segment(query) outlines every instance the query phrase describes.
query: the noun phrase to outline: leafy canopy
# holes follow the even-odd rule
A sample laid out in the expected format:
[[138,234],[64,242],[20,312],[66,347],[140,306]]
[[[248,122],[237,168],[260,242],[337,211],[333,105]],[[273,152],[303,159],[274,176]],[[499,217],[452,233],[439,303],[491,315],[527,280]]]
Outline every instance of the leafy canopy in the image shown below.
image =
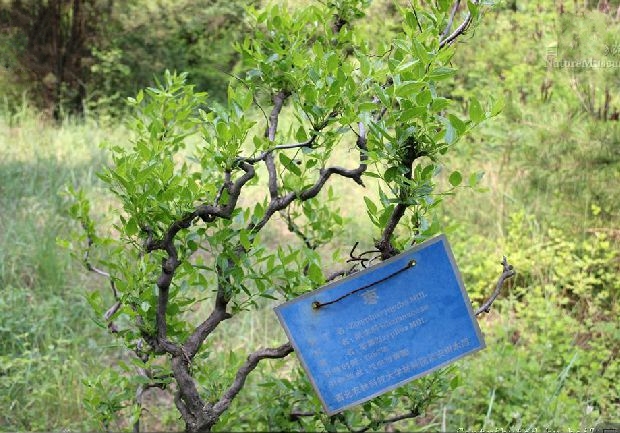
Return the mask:
[[[451,8],[444,0],[435,9],[397,7],[399,31],[387,40],[376,40],[360,22],[367,18],[367,0],[341,0],[290,10],[278,5],[246,10],[254,34],[236,45],[245,73],[230,82],[226,104],[215,103],[188,83],[188,75],[166,72],[162,81],[129,99],[134,111],[131,145],[115,144],[109,146],[113,164],[99,175],[119,208],[112,236],[100,236],[90,215],[90,205],[84,193],[73,192],[77,199],[71,210],[85,229],[81,242],[89,246],[84,260],[91,269],[93,260],[108,270],[118,308],[108,313],[97,291],[89,297],[97,313],[104,316],[144,370],[158,373],[134,376],[135,384],[151,383],[164,388],[169,381],[177,381],[177,406],[190,430],[211,429],[240,391],[228,370],[216,378],[199,373],[215,364],[210,353],[217,341],[210,333],[233,315],[260,307],[260,298],[283,301],[318,287],[328,278],[321,250],[347,222],[338,210],[348,198],[336,196],[331,186],[335,182],[356,182],[350,194],[365,195],[363,186],[377,190],[378,200],[369,193],[364,199],[368,217],[376,229],[375,252],[382,260],[441,229],[431,213],[445,194],[452,194],[464,183],[461,172],[450,173],[447,190],[437,190],[441,158],[473,127],[500,110],[499,102],[488,109],[475,99],[469,103],[469,120],[456,113],[443,91],[443,83],[454,78],[455,71],[449,64],[455,48],[440,42]],[[408,410],[413,417],[440,394],[444,372],[396,391],[332,420],[320,415],[320,406],[310,392],[300,400],[294,396],[310,385],[296,372],[294,385],[272,388],[316,415],[300,422],[319,429],[381,424],[385,408]],[[281,429],[289,429],[291,404],[270,408],[269,422]],[[280,243],[270,235],[282,219],[300,244]],[[259,357],[285,357],[292,349],[285,344],[267,356]],[[482,175],[473,173],[467,185],[474,187]],[[281,379],[265,378],[265,383],[291,383]],[[342,162],[343,148],[355,157]],[[478,7],[470,2],[470,15],[477,17]],[[344,258],[333,256],[338,266],[345,267]]]

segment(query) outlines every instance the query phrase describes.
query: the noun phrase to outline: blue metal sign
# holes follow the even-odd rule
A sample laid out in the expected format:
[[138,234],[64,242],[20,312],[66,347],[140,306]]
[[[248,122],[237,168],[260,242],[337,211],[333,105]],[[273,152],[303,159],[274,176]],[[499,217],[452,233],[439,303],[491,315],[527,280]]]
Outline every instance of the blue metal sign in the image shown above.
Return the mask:
[[485,344],[446,237],[442,235],[425,242],[376,266],[364,270],[278,306],[275,310],[327,413],[331,415],[366,401],[448,364],[466,355],[485,348]]

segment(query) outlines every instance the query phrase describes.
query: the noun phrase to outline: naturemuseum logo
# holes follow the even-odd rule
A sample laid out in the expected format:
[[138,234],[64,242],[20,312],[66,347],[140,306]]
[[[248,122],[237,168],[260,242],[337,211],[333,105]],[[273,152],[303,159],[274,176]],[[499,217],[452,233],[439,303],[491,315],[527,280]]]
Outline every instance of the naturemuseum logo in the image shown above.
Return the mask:
[[563,58],[559,56],[557,44],[546,47],[546,62],[548,67],[564,69],[574,69],[579,68],[583,69],[588,68],[620,68],[620,45],[606,45],[604,49],[602,58],[591,57],[579,58]]
[[620,433],[620,424],[618,423],[605,422],[599,424],[594,427],[585,427],[581,429],[576,429],[568,428],[564,429],[548,428],[549,427],[542,428],[530,427],[526,429],[522,430],[505,429],[503,428],[485,430],[484,428],[479,430],[466,430],[463,428],[456,429],[458,433],[503,433],[513,432],[532,433],[611,433]]
[[593,433],[620,433],[620,423],[616,423],[606,422],[604,423],[599,424],[593,429]]

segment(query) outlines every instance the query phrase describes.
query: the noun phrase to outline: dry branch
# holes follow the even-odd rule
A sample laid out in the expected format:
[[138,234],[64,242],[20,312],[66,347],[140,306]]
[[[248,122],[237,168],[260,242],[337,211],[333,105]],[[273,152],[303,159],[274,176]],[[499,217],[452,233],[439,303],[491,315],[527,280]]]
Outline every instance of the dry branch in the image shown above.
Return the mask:
[[506,280],[514,276],[516,273],[512,265],[508,264],[506,257],[503,257],[502,263],[503,271],[498,280],[494,291],[487,301],[484,302],[480,308],[476,310],[475,315],[477,316],[481,314],[490,312],[490,308],[493,303],[500,293],[504,283]]

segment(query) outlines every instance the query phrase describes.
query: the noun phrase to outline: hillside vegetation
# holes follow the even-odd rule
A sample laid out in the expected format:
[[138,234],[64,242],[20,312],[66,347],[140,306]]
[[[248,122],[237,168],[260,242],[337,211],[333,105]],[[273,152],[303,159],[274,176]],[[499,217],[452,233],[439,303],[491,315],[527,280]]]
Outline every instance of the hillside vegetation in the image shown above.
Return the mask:
[[[479,319],[488,348],[455,364],[456,379],[445,385],[445,395],[425,415],[393,426],[403,431],[533,430],[582,431],[604,421],[617,421],[620,398],[620,328],[618,323],[620,287],[620,21],[617,2],[599,2],[605,9],[579,2],[512,2],[498,4],[459,44],[453,62],[460,72],[449,92],[458,101],[474,94],[480,101],[505,100],[502,114],[488,121],[459,146],[443,172],[460,171],[466,181],[485,173],[480,183],[446,199],[436,214],[436,222],[448,236],[474,306],[482,302],[494,286],[503,256],[507,256],[518,272],[487,315]],[[50,110],[29,90],[19,94],[7,70],[0,74],[0,95],[5,95],[0,115],[0,405],[0,431],[101,430],[103,421],[114,431],[131,429],[129,410],[113,406],[127,393],[122,373],[129,358],[114,342],[89,304],[95,296],[108,296],[106,280],[85,271],[79,258],[70,257],[65,240],[78,228],[67,214],[66,185],[79,187],[110,205],[93,211],[104,220],[116,204],[104,194],[96,174],[109,161],[101,143],[126,143],[129,136],[121,117],[125,109],[109,86],[133,92],[131,80],[116,85],[130,69],[108,71],[115,66],[137,62],[143,75],[149,59],[144,53],[117,64],[116,59],[132,44],[127,32],[98,54],[103,60],[91,75],[111,78],[95,90],[115,97],[107,100],[94,96],[92,109],[51,119]],[[272,428],[273,403],[300,390],[261,383],[258,371],[217,427],[218,431],[265,430]],[[280,343],[284,338],[269,304],[258,314],[236,322],[228,337],[235,347],[224,347],[210,356],[223,366],[238,362],[231,349]],[[345,229],[329,247],[345,250],[361,239],[369,244],[377,234],[369,222],[358,217],[367,213],[362,200],[341,206]],[[177,414],[170,409],[161,416],[162,407],[171,408],[169,394],[155,388],[146,393],[144,431],[183,429]],[[170,62],[188,68],[206,88],[212,77],[207,65],[172,58]],[[163,29],[160,53],[172,52],[176,40],[189,36]],[[197,57],[216,42],[190,39]],[[233,70],[235,60],[228,50],[229,37],[222,37],[222,56]],[[135,26],[145,26],[152,10],[139,14]],[[377,17],[389,16],[389,5],[377,4]],[[188,22],[172,24],[188,28],[204,17],[196,16]],[[346,193],[348,185],[334,184],[335,195]],[[104,420],[97,415],[117,412],[121,416]],[[170,23],[179,11],[170,6]],[[258,368],[277,370],[278,363]],[[273,236],[292,236],[284,229]],[[141,75],[138,83],[146,85],[149,79]],[[130,22],[116,22],[128,29]]]

